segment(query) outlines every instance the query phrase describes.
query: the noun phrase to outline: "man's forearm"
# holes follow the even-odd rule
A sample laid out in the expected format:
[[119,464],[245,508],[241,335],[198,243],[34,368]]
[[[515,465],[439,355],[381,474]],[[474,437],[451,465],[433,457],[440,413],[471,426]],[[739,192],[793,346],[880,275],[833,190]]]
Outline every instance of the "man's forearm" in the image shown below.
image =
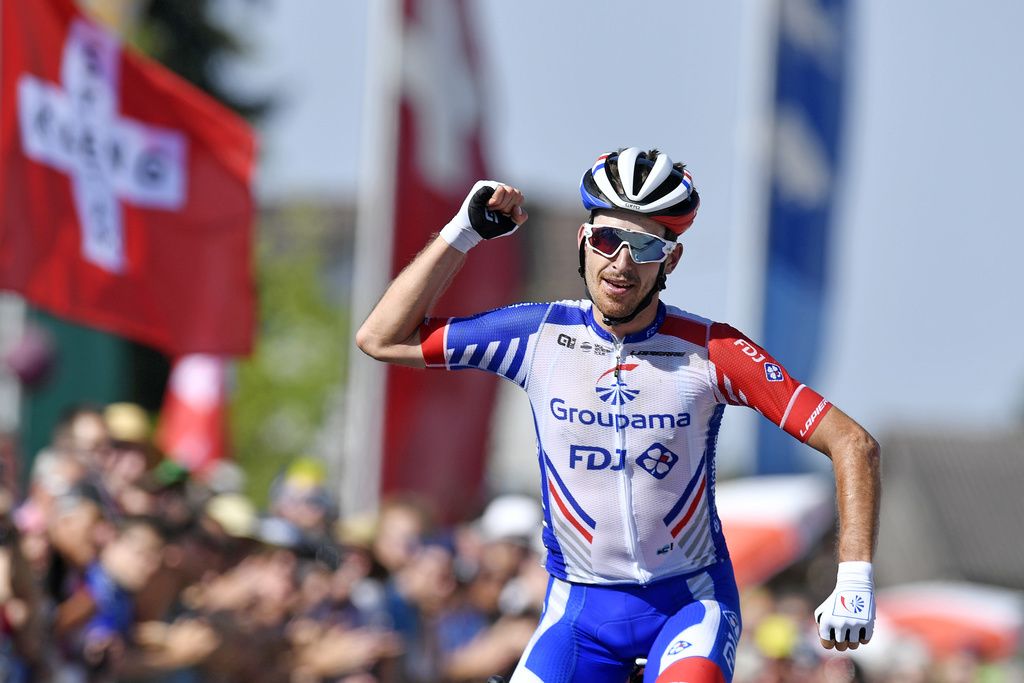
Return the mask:
[[467,257],[442,239],[436,237],[393,281],[357,333],[356,342],[360,349],[375,359],[418,367],[424,366],[419,347],[418,329],[436,300],[444,291]]
[[880,450],[876,441],[869,433],[837,407],[833,405],[807,443],[827,455],[833,462],[840,524],[839,561],[872,561],[878,532],[878,519],[881,493]]
[[850,435],[833,455],[837,490],[837,500],[840,522],[840,536],[838,550],[838,561],[872,561],[877,541],[881,488],[880,463],[880,450],[878,444],[866,431]]

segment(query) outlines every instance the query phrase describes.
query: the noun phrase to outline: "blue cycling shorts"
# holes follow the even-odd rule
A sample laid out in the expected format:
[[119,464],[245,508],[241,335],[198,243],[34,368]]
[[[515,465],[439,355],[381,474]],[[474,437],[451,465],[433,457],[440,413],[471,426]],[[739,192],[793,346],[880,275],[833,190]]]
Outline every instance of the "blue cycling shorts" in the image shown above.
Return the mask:
[[696,573],[670,578],[651,585],[593,585],[571,584],[552,577],[549,582],[542,618],[524,653],[510,683],[625,683],[637,658],[647,658],[644,683],[675,679],[673,673],[684,671],[689,680],[732,681],[741,626],[738,594],[730,560],[726,560]]

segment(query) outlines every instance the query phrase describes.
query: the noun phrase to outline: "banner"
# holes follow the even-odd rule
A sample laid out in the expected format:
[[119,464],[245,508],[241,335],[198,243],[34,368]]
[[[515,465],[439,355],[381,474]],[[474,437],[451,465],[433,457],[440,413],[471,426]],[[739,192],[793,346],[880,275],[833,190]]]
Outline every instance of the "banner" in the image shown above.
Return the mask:
[[[409,0],[395,5],[376,58],[386,62],[398,55],[386,77],[370,79],[383,101],[380,120],[394,120],[379,146],[369,145],[366,152],[384,166],[371,168],[379,192],[361,200],[357,256],[365,278],[357,275],[356,316],[374,305],[384,286],[368,285],[378,273],[394,278],[456,213],[476,180],[491,178],[482,146],[483,107],[480,69],[470,14],[471,3],[460,0]],[[364,499],[353,506],[367,508],[367,488],[375,487],[380,497],[414,493],[431,500],[443,520],[456,520],[478,512],[498,378],[481,372],[425,371],[377,364],[371,368],[359,353],[353,358],[348,413],[349,444],[347,482],[360,481],[362,489],[341,494]],[[484,242],[475,248],[453,284],[432,309],[436,315],[468,315],[513,302],[519,286],[521,261],[517,238]],[[378,467],[377,476],[355,470]],[[387,258],[373,264],[383,251]]]
[[202,471],[227,456],[226,358],[207,354],[190,354],[174,361],[169,378],[154,441],[164,455],[193,472]]
[[[837,182],[848,36],[846,0],[780,0],[774,117],[773,157],[768,224],[767,257],[762,345],[800,381],[813,387],[824,329],[829,280],[831,235],[838,189]],[[758,430],[757,474],[792,473],[808,470],[803,455],[808,451],[772,424],[761,419]]]
[[18,292],[35,305],[55,315],[135,340],[176,356],[187,353],[247,354],[252,348],[255,320],[255,291],[252,273],[252,228],[255,208],[250,186],[254,168],[255,140],[250,127],[233,113],[163,67],[125,49],[114,34],[85,18],[69,0],[34,0],[30,2],[3,1],[0,12],[0,288]]

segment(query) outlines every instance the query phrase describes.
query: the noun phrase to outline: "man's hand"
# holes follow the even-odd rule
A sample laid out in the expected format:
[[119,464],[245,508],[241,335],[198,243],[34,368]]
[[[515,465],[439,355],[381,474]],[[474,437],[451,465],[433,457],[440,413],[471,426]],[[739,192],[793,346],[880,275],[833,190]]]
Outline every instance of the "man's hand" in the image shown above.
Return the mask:
[[527,220],[528,214],[522,209],[523,195],[518,189],[492,181],[478,181],[467,196],[457,215],[440,232],[441,237],[454,248],[464,253],[484,239],[491,239],[512,233]]
[[824,648],[842,651],[849,649],[856,649],[860,644],[868,642],[872,638],[875,615],[875,605],[872,575],[872,564],[868,562],[841,562],[839,566],[836,587],[832,594],[819,606],[815,613],[821,643]]

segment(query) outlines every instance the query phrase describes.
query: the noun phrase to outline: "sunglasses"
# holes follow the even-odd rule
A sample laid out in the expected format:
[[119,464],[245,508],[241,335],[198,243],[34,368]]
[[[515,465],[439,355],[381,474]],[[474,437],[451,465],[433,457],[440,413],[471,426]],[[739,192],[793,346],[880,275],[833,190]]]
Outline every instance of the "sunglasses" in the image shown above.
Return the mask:
[[676,244],[649,233],[608,226],[584,223],[584,238],[592,250],[609,259],[614,259],[623,245],[627,245],[632,259],[636,264],[664,262],[674,249]]

